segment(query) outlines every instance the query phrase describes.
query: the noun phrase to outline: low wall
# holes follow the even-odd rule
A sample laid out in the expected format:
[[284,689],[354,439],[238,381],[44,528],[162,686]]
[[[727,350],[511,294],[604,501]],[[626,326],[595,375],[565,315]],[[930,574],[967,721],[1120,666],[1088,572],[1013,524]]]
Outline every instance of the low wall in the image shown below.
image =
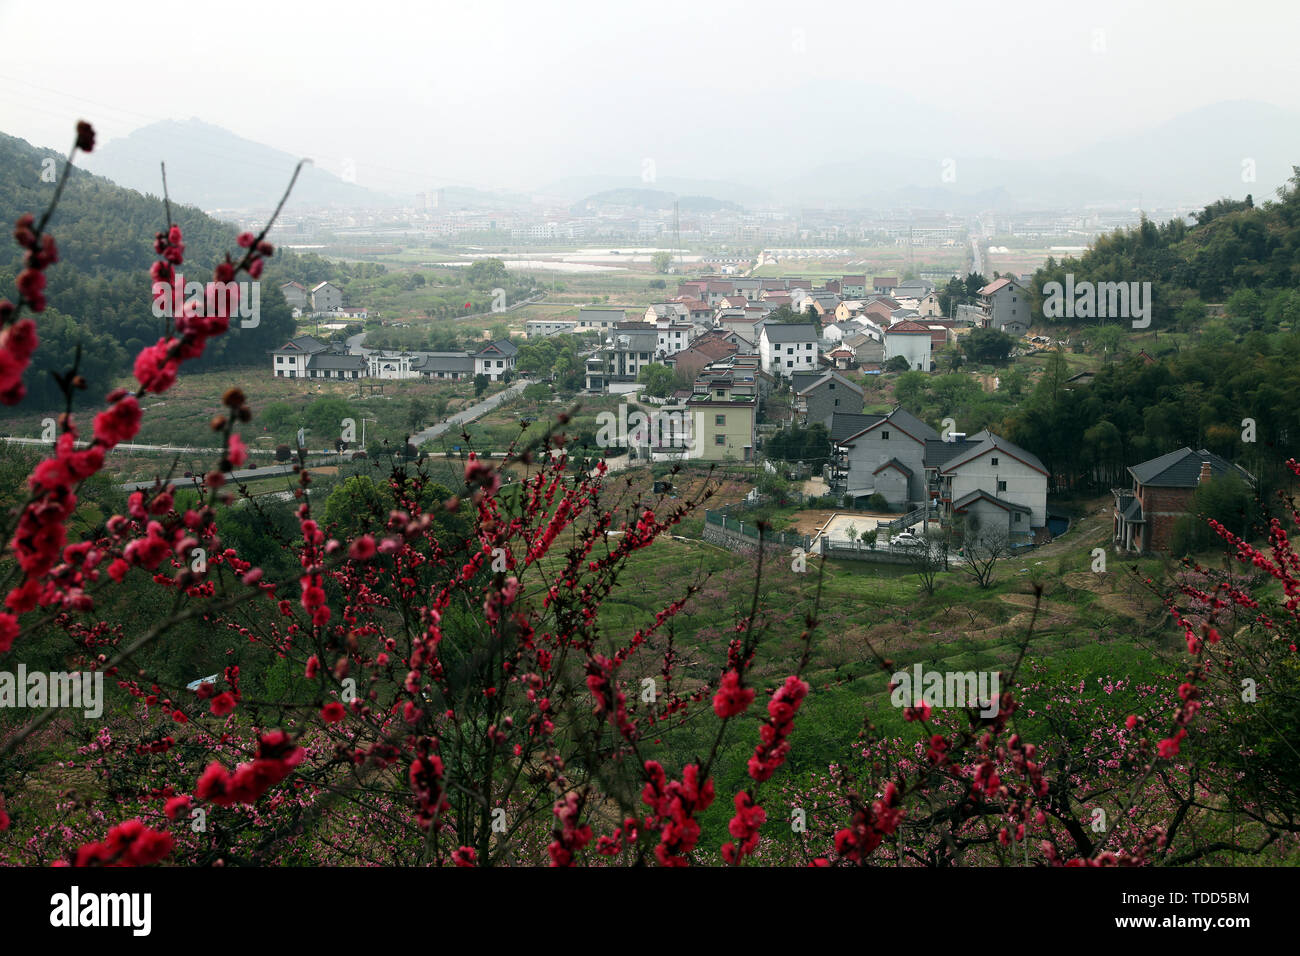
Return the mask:
[[[704,541],[738,552],[757,552],[759,542],[757,537],[730,525],[726,527],[706,521],[702,536]],[[788,555],[798,546],[807,551],[809,544],[806,538],[801,541],[789,535],[764,540],[763,545],[764,549],[770,551],[778,551]]]
[[815,550],[826,558],[862,561],[882,564],[909,565],[913,564],[913,555],[899,550],[891,551],[885,548],[870,549],[865,544],[857,547],[843,543],[830,543],[823,537],[818,540],[818,546]]

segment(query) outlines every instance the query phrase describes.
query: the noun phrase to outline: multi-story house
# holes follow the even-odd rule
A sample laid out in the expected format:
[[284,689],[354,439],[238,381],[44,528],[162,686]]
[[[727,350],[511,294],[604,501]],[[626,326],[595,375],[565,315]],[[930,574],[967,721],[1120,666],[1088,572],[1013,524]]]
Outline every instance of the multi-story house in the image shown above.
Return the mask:
[[330,348],[329,344],[309,336],[301,336],[291,340],[279,348],[271,352],[275,377],[298,378],[306,378],[309,361],[313,355],[328,352]]
[[906,320],[890,326],[884,332],[884,353],[886,362],[898,355],[907,359],[910,370],[931,371],[931,333],[929,328],[914,321]]
[[866,295],[868,291],[865,275],[846,275],[841,278],[839,285],[839,294],[846,299],[860,299]]
[[845,421],[867,421],[859,431],[836,439],[832,428],[832,440],[836,446],[833,465],[844,493],[857,498],[867,497],[879,493],[895,508],[905,510],[926,500],[928,496],[925,459],[926,443],[940,438],[935,430],[898,405],[886,416],[865,416],[857,420],[851,413],[846,420],[836,415],[832,425]]
[[864,401],[864,393],[861,387],[833,371],[828,371],[820,374],[816,372],[798,373],[791,378],[794,391],[794,412],[799,421],[805,425],[817,423],[827,425],[832,413],[861,413]]
[[619,308],[599,308],[585,307],[579,309],[577,325],[579,331],[612,329],[618,324],[626,321],[626,310]]
[[1029,296],[1025,289],[1015,280],[1009,277],[1003,277],[988,284],[979,290],[980,304],[983,314],[982,327],[992,328],[1018,338],[1028,332],[1031,318]]
[[755,442],[755,429],[759,397],[759,387],[756,374],[757,370],[751,365],[713,370],[705,370],[695,382],[692,395],[685,403],[691,422],[691,457],[708,461],[731,460],[752,461]]
[[577,328],[577,322],[572,320],[555,320],[533,319],[525,321],[525,336],[530,339],[542,338],[557,334],[564,334],[574,332]]
[[306,287],[295,281],[291,281],[281,284],[280,289],[281,293],[289,307],[304,312],[309,306],[309,297]]
[[927,463],[943,516],[948,519],[961,518],[967,541],[1005,542],[1016,548],[1034,543],[1034,535],[1047,524],[1047,484],[1049,472],[1038,456],[986,430],[971,436],[949,436],[949,441],[934,441],[927,444]]
[[818,335],[812,324],[764,324],[759,337],[759,352],[763,371],[775,376],[788,376],[798,371],[820,369]]
[[493,381],[499,381],[514,370],[518,347],[508,340],[499,340],[486,345],[473,354],[475,375],[485,374]]
[[658,345],[658,332],[652,330],[628,331],[613,330],[604,346],[586,360],[585,386],[588,391],[599,392],[609,391],[611,385],[629,385],[635,383],[642,368],[655,362]]
[[1170,545],[1176,521],[1191,510],[1193,495],[1201,483],[1231,474],[1253,485],[1254,477],[1243,468],[1205,449],[1195,450],[1184,447],[1178,450],[1141,463],[1127,469],[1133,480],[1132,489],[1113,489],[1114,547],[1119,550],[1141,553],[1166,550]]
[[343,297],[340,288],[325,280],[313,287],[310,294],[311,307],[314,312],[328,312],[341,309],[343,305]]

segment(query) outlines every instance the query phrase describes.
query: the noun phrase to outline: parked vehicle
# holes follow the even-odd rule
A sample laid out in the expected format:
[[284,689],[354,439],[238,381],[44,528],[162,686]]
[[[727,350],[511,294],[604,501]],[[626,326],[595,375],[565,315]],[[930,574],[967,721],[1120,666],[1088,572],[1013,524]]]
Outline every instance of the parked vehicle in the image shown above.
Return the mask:
[[890,538],[890,546],[904,548],[919,548],[924,547],[924,541],[919,537],[908,530]]

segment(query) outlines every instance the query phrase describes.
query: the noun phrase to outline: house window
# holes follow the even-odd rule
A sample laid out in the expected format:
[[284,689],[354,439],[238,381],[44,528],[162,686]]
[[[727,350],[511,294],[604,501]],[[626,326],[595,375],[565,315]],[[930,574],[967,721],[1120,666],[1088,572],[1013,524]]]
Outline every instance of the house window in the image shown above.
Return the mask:
[[991,462],[992,466],[998,466],[1000,460],[996,457],[992,457]]
[[1006,481],[1001,481],[1001,480],[997,482],[997,489],[1000,493],[1006,491]]
[[725,426],[725,415],[719,414],[715,416],[715,426]]
[[1017,511],[1014,515],[1014,523],[1020,523],[1022,515]]
[[715,435],[715,444],[720,446],[725,444],[725,435]]
[[882,431],[882,440],[889,440],[890,434],[888,430],[884,430],[886,431]]
[[834,400],[833,405],[834,407],[838,407],[840,403],[839,399],[838,398]]

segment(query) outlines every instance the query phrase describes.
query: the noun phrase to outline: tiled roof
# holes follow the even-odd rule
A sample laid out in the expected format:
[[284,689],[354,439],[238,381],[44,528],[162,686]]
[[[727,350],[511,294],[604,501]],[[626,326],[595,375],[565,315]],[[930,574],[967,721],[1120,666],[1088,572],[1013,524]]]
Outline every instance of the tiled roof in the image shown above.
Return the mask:
[[1161,487],[1192,488],[1197,487],[1203,461],[1210,464],[1212,476],[1217,477],[1229,473],[1234,473],[1243,478],[1249,478],[1248,473],[1229,461],[1205,449],[1194,451],[1190,448],[1184,447],[1178,450],[1128,468],[1130,473],[1139,484]]
[[977,489],[963,496],[952,504],[952,510],[956,512],[963,511],[976,500],[983,499],[1009,511],[1016,511],[1026,514],[1031,514],[1033,510],[1028,507],[1001,499],[992,494],[981,489]]

